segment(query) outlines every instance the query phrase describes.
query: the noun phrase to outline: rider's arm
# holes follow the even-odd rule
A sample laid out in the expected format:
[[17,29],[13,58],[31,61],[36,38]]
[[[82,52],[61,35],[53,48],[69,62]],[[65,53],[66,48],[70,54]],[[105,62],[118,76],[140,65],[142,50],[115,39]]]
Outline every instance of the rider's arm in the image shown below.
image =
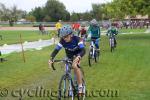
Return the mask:
[[108,36],[110,31],[108,28],[106,35]]
[[78,56],[83,57],[85,54],[85,47],[82,39],[81,38],[78,44],[80,51],[78,55]]
[[79,30],[78,35],[78,37],[81,33],[81,30]]
[[99,39],[101,34],[100,28],[99,26]]
[[111,31],[112,30],[111,27],[109,29],[108,27],[107,34],[105,35],[110,36],[112,34]]
[[116,36],[118,33],[118,29],[116,27]]
[[53,52],[52,52],[50,56],[51,58],[51,60],[55,58],[55,57],[62,47],[62,44],[60,43],[58,43],[55,48]]
[[87,34],[91,34],[91,27],[90,25],[87,31]]

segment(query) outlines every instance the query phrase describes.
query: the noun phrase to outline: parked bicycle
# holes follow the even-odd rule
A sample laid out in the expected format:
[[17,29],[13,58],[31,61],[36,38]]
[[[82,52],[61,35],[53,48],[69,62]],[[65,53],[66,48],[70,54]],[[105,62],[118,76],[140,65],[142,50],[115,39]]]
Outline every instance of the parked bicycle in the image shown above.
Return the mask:
[[[54,60],[54,62],[60,62],[64,63],[65,65],[65,72],[63,76],[62,74],[62,76],[59,83],[58,92],[58,100],[67,100],[65,99],[70,100],[74,100],[77,96],[77,100],[84,100],[85,98],[85,87],[86,89],[85,85],[85,82],[83,78],[82,77],[83,85],[82,83],[83,87],[83,92],[84,94],[82,96],[78,95],[78,86],[75,74],[73,79],[72,76],[73,76],[71,72],[72,66],[72,60],[71,60],[67,58],[64,59],[60,60]],[[54,66],[54,63],[52,65],[53,70],[56,70]],[[78,67],[80,67],[79,64]],[[82,72],[83,74],[83,71]]]
[[89,66],[91,67],[94,60],[96,63],[99,61],[100,52],[101,51],[96,49],[94,44],[94,40],[92,40],[89,47],[89,51],[88,58]]

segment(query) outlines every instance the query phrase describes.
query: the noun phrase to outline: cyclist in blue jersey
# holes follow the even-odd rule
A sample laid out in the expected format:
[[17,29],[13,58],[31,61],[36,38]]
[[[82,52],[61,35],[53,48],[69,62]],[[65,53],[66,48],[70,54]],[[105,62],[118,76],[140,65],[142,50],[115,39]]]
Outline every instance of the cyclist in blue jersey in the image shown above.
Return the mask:
[[101,34],[99,25],[97,21],[95,20],[97,19],[92,19],[90,22],[90,26],[88,30],[88,34],[92,35],[90,37],[93,42],[94,42],[95,46],[98,51],[100,50],[99,47],[100,36]]
[[73,60],[73,64],[72,65],[77,78],[78,88],[78,90],[79,94],[83,94],[82,78],[82,76],[80,68],[78,66],[82,57],[83,57],[85,53],[85,49],[83,41],[80,37],[73,35],[73,30],[70,25],[67,25],[63,26],[60,30],[60,38],[61,38],[59,42],[56,46],[54,50],[51,54],[50,57],[51,57],[49,61],[49,65],[51,65],[53,62],[53,60],[57,54],[61,49],[63,46],[65,49],[66,55],[68,58]]

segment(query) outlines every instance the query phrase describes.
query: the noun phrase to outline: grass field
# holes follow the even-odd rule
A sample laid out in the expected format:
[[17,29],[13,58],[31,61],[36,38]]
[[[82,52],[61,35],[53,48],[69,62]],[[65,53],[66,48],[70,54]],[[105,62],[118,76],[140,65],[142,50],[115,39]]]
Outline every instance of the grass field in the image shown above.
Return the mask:
[[[0,31],[0,35],[2,35],[3,39],[4,40],[0,40],[0,46],[4,44],[11,44],[20,43],[20,33],[22,36],[23,42],[26,41],[35,41],[41,39],[50,39],[54,33],[55,35],[56,33],[56,31],[48,31],[53,34],[51,35],[41,35],[39,31],[11,31],[7,30],[9,31]],[[119,31],[120,33],[133,32],[140,32],[142,33],[146,31],[146,29],[120,29]],[[104,30],[103,28],[102,30]]]
[[[0,40],[0,45],[7,44],[11,44],[20,43],[20,33],[22,36],[23,42],[26,41],[33,41],[41,39],[49,39],[53,36],[51,35],[41,35],[39,31],[0,31],[0,35],[2,35],[3,39],[4,40]],[[54,31],[50,31],[50,33],[57,33]]]
[[[99,63],[95,63],[92,68],[88,66],[87,57],[87,53],[84,57],[81,64],[84,70],[86,83],[87,83],[87,89],[90,93],[90,91],[94,91],[93,96],[89,95],[85,100],[150,100],[150,76],[149,78],[150,72],[150,60],[149,62],[150,56],[150,34],[132,34],[128,35],[118,35],[118,45],[116,50],[111,54],[110,49],[108,43],[108,38],[102,35],[101,44],[101,58]],[[23,63],[22,57],[21,53],[14,53],[10,55],[5,59],[9,60],[0,64],[0,85],[1,91],[4,87],[8,89],[8,97],[0,97],[0,100],[18,100],[21,94],[17,94],[13,97],[12,91],[19,91],[20,89],[25,90],[33,90],[41,86],[45,89],[52,90],[57,90],[59,80],[64,70],[60,66],[60,64],[56,65],[57,70],[52,72],[52,69],[48,69],[48,63],[49,54],[53,51],[54,46],[49,46],[51,47],[47,47],[40,51],[26,51],[25,54],[26,59],[26,63]],[[34,97],[36,96],[31,97],[27,94],[26,92],[21,92],[23,95],[22,100],[53,100],[48,97]],[[117,91],[117,96],[111,96],[107,90]],[[61,58],[65,55],[63,49],[56,58]],[[102,90],[102,93],[96,92]],[[55,96],[54,100],[56,100]]]
[[[32,27],[34,25],[32,24],[14,24],[15,27]],[[5,27],[10,27],[10,25],[8,24],[0,24],[0,26]]]
[[146,31],[148,29],[146,28],[138,29],[140,28],[134,29],[127,28],[129,29],[122,28],[124,29],[119,29],[119,32],[122,33],[135,32],[139,33],[140,31],[142,33]]

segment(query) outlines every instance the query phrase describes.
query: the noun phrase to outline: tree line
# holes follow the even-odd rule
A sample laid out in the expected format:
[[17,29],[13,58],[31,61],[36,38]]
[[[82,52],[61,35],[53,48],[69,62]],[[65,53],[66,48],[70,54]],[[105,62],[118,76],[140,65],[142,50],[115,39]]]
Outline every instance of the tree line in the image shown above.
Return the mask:
[[33,11],[28,12],[17,9],[17,6],[13,6],[12,8],[7,8],[4,4],[0,4],[0,20],[3,21],[15,22],[16,21],[20,18],[24,18],[32,22],[36,21],[41,22],[41,21],[50,22],[55,22],[59,20],[67,21],[71,21],[88,20],[92,20],[90,19],[95,18],[98,20],[118,19],[123,19],[128,15],[132,17],[134,17],[137,15],[148,15],[150,19],[150,0],[113,0],[110,2],[99,4],[91,4],[92,8],[92,10],[81,13],[74,12],[70,13],[67,11],[65,5],[61,2],[57,0],[47,0],[45,6],[41,7],[37,7],[33,9],[31,10]]

